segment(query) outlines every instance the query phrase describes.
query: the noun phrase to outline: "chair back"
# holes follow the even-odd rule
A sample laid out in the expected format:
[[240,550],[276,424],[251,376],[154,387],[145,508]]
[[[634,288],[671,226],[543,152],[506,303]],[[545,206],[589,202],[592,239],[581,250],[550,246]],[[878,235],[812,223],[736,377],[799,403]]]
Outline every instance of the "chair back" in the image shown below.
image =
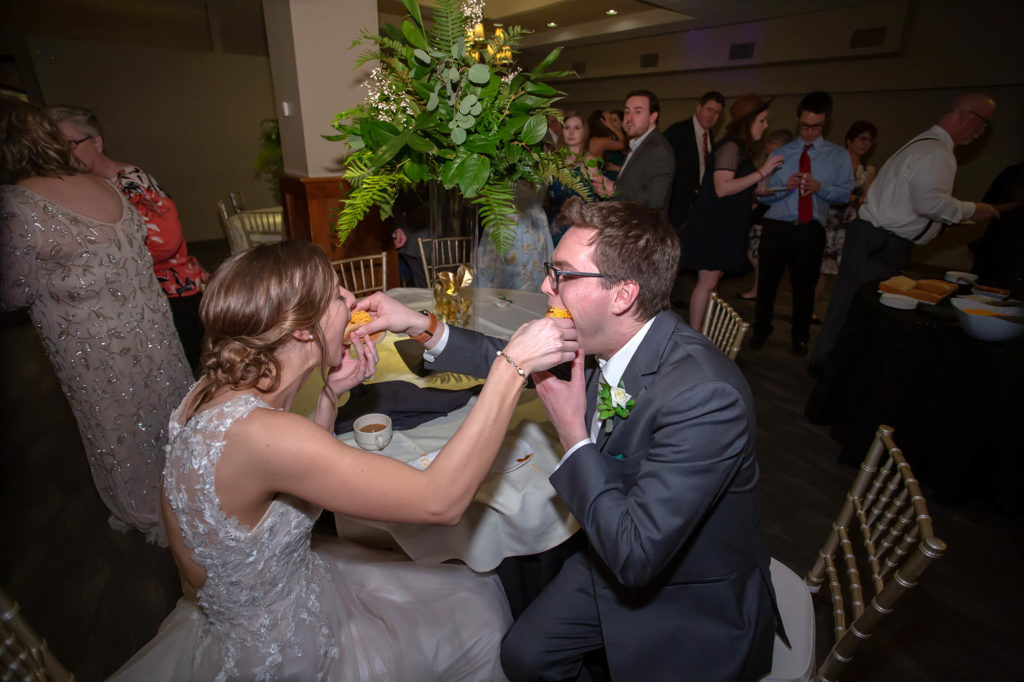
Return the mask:
[[[872,635],[880,621],[890,612],[902,594],[915,586],[924,570],[947,550],[945,543],[935,536],[925,500],[909,465],[893,441],[891,427],[883,425],[878,428],[874,440],[828,537],[806,579],[809,590],[816,593],[827,577],[830,590],[834,624],[835,644],[817,670],[817,680],[834,681],[861,643]],[[862,579],[861,567],[868,569],[867,581]],[[870,592],[870,603],[865,607],[865,592]]]
[[237,192],[231,191],[229,194],[230,201],[235,211],[238,212],[245,210],[243,196],[241,192]]
[[218,200],[218,208],[223,230],[228,240],[231,255],[235,255],[249,248],[248,239],[242,230],[240,220],[232,221],[229,216],[223,200]]
[[38,636],[21,614],[19,605],[8,597],[9,596],[0,588],[0,665],[2,665],[2,680],[34,680],[60,682],[75,680],[73,676],[58,660],[49,649],[46,641]]
[[286,239],[283,218],[283,212],[281,207],[272,207],[272,208],[238,211],[236,215],[250,246],[266,243],[281,241]]
[[711,294],[704,316],[701,332],[731,359],[735,359],[740,349],[744,338],[750,326],[731,306],[720,298],[714,290]]
[[473,241],[471,236],[440,238],[419,238],[419,247],[425,275],[428,287],[432,287],[436,279],[437,272],[446,270],[455,271],[462,264],[469,264],[472,260]]
[[330,262],[339,274],[342,286],[358,297],[365,296],[376,291],[387,291],[387,255],[385,251],[381,253],[343,259]]

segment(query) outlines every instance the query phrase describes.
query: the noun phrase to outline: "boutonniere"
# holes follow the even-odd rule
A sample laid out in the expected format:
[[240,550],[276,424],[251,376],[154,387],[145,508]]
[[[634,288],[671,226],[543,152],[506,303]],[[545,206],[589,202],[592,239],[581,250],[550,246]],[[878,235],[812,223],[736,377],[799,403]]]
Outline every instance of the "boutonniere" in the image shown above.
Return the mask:
[[632,399],[631,395],[625,391],[621,379],[617,387],[612,387],[602,380],[599,384],[598,400],[597,405],[600,419],[604,420],[604,429],[606,433],[611,433],[614,423],[610,417],[617,416],[623,419],[628,418],[631,411],[636,406],[636,401]]

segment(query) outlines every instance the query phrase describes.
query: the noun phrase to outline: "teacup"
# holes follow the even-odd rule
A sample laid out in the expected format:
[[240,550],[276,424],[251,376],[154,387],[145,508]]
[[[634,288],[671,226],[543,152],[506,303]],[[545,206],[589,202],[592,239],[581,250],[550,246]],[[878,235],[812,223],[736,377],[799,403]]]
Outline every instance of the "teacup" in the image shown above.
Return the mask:
[[382,450],[391,442],[393,435],[392,421],[387,415],[379,413],[370,413],[360,417],[353,422],[355,442],[365,450]]

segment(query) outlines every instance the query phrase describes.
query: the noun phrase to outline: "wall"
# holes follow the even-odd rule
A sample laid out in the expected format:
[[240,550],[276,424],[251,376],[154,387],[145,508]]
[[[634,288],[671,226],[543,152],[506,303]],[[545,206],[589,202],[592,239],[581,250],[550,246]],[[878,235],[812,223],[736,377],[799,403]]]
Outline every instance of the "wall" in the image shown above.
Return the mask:
[[[980,140],[957,151],[961,164],[954,193],[962,199],[979,199],[1002,168],[1024,159],[1024,51],[1019,48],[1019,27],[1024,24],[1024,5],[1017,2],[978,0],[972,3],[935,1],[914,3],[908,10],[901,47],[890,54],[846,59],[791,61],[689,71],[679,64],[677,70],[562,81],[559,87],[568,94],[564,107],[587,113],[593,109],[620,108],[626,91],[641,87],[657,93],[662,103],[661,128],[691,115],[700,94],[713,88],[725,93],[729,105],[734,97],[753,90],[776,99],[771,110],[772,127],[794,127],[796,104],[803,93],[816,89],[830,90],[836,102],[829,138],[839,142],[851,122],[862,118],[874,122],[880,131],[876,149],[869,161],[878,166],[905,141],[934,123],[956,95],[975,90],[991,93],[999,107],[992,130]],[[615,64],[655,50],[651,38],[565,49],[556,66],[566,68],[580,61],[587,62],[586,74],[607,73]],[[971,263],[965,244],[982,231],[982,225],[957,229],[914,254],[916,260],[960,267]],[[773,33],[799,37],[798,28],[807,23],[807,15],[772,21]],[[824,12],[815,16],[822,22],[849,20],[848,12]],[[823,29],[839,33],[836,27],[823,22]]]
[[267,57],[91,42],[37,35],[28,37],[32,60],[46,105],[73,104],[93,109],[105,127],[105,149],[114,160],[135,163],[155,176],[176,201],[187,241],[224,238],[215,203],[232,191],[242,191],[249,206],[260,207],[275,203],[266,183],[254,177],[253,165],[258,149],[260,122],[275,115]]

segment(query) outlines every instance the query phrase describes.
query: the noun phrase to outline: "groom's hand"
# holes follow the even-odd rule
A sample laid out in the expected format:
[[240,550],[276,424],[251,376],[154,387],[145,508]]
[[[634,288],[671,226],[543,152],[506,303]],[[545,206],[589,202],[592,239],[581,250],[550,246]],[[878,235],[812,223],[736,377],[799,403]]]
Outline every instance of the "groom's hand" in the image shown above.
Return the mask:
[[586,403],[583,349],[578,349],[571,365],[570,379],[566,381],[559,379],[547,371],[533,373],[538,395],[543,403],[556,430],[563,448],[567,450],[579,442],[589,438],[589,431],[586,424]]
[[353,336],[366,337],[377,332],[385,330],[412,336],[423,333],[427,328],[430,320],[427,316],[412,309],[381,292],[377,292],[369,296],[359,300],[356,305],[356,309],[368,312],[375,319],[352,332]]

